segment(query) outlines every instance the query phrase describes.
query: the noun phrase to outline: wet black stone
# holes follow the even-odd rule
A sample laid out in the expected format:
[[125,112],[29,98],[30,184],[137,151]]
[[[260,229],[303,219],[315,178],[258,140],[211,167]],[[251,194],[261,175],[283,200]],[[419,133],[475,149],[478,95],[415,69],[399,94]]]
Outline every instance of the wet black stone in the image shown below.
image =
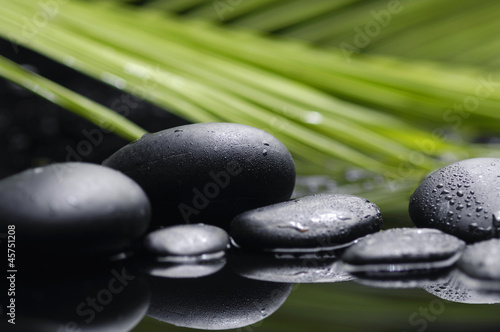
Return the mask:
[[430,228],[436,228],[460,238],[469,243],[500,237],[500,202],[497,198],[500,194],[500,159],[494,158],[476,158],[457,162],[444,167],[436,171],[427,177],[414,192],[410,200],[409,211],[412,220],[417,227]]
[[326,250],[345,245],[364,235],[379,231],[382,224],[382,218],[379,208],[374,204],[363,198],[351,195],[319,194],[304,197],[259,208],[245,212],[235,217],[232,222],[230,234],[236,243],[243,248],[276,250],[285,249],[303,249]]
[[94,164],[78,163],[61,163],[28,170],[0,181],[0,229],[7,234],[8,225],[14,225],[16,236],[16,250],[29,253],[24,259],[50,252],[49,258],[56,256],[79,256],[102,255],[117,253],[130,248],[148,229],[150,218],[150,205],[144,192],[135,182],[121,173],[109,168]]
[[121,149],[104,161],[104,165],[120,170],[139,183],[147,193],[152,202],[155,225],[201,222],[216,225],[226,229],[232,217],[246,210],[286,200],[291,196],[295,181],[295,169],[293,159],[284,145],[273,136],[261,130],[240,124],[226,123],[205,123],[176,127],[145,136]]
[[480,242],[467,246],[458,264],[458,266],[462,272],[473,278],[495,281],[498,283],[498,287],[500,290],[500,239],[493,239]]
[[391,229],[367,236],[352,246],[346,249],[342,257],[346,271],[352,273],[381,274],[394,274],[420,271],[424,272],[452,266],[459,258],[462,251],[465,246],[464,242],[455,237],[435,229],[400,228],[398,229]]
[[226,232],[222,229],[212,225],[196,224],[190,224],[188,225],[179,225],[167,227],[148,234],[144,241],[144,245],[148,252],[156,256],[196,256],[206,254],[212,254],[226,251],[229,244],[229,238]]

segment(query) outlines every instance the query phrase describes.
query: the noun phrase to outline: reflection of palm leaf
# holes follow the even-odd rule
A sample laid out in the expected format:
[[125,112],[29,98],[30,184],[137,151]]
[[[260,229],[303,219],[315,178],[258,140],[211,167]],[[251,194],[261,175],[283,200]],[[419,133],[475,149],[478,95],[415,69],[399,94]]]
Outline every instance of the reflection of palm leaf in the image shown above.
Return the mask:
[[[224,18],[225,26],[244,26],[313,41],[324,47],[319,48],[299,40],[281,40],[248,30],[221,28],[205,21],[220,22],[221,13],[214,7],[221,2],[205,1],[157,1],[134,7],[106,3],[74,1],[49,9],[43,7],[37,0],[4,4],[0,26],[0,34],[108,83],[153,102],[192,121],[224,121],[244,123],[270,131],[285,143],[297,159],[300,172],[321,172],[333,175],[350,167],[364,168],[385,179],[410,179],[406,184],[411,187],[426,172],[439,166],[444,155],[451,153],[453,159],[476,155],[489,151],[460,141],[445,141],[443,134],[460,121],[458,132],[463,135],[479,135],[485,130],[498,131],[496,123],[500,117],[500,92],[492,74],[472,69],[456,68],[433,63],[418,63],[389,58],[360,56],[327,46],[336,43],[323,43],[326,22],[338,16],[332,23],[333,29],[346,39],[353,32],[343,17],[350,17],[355,24],[370,21],[370,12],[384,10],[385,2],[373,1],[370,5],[356,1],[243,1],[239,7],[236,1],[224,3],[233,6]],[[0,74],[39,92],[45,88],[63,95],[52,100],[97,122],[110,121],[105,112],[64,90],[22,70],[4,59],[5,66]],[[415,32],[420,23],[416,18],[426,8],[434,8],[431,1],[419,1],[414,13],[409,8],[399,14],[408,16],[403,23],[414,22],[407,30]],[[122,119],[114,123],[117,133],[129,138],[137,138],[142,132]],[[26,25],[38,14],[50,16],[50,20],[38,27],[33,35],[25,35]],[[397,18],[394,14],[393,23],[381,32],[381,39],[387,41],[399,39]],[[198,19],[181,20],[167,13],[170,9]],[[494,81],[477,96],[477,89],[488,81]],[[467,97],[479,102],[472,108],[466,106]],[[455,113],[452,109],[456,104],[465,109]],[[396,210],[402,211],[404,202],[399,200]],[[308,30],[308,39],[296,32]],[[378,39],[374,38],[370,46],[376,47]],[[280,12],[279,18],[273,20],[274,12]],[[376,203],[385,202],[380,195]]]

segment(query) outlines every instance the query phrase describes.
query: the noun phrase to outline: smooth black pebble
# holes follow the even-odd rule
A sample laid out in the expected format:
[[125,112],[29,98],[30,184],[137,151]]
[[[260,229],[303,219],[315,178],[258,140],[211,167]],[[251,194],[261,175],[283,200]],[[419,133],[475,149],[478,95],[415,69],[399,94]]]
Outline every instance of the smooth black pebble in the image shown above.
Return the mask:
[[216,226],[200,224],[189,224],[187,225],[180,225],[172,226],[157,230],[147,235],[144,241],[144,246],[148,252],[160,260],[171,261],[178,261],[189,260],[195,258],[198,260],[205,260],[222,257],[229,244],[229,237],[224,230]]
[[410,200],[409,213],[416,227],[435,228],[456,236],[469,243],[500,237],[500,202],[498,198],[500,194],[500,159],[494,158],[477,158],[459,161],[444,167],[434,172],[425,179],[414,192]]
[[47,254],[47,259],[59,256],[69,257],[103,255],[108,255],[121,252],[131,247],[148,230],[150,219],[150,204],[143,190],[132,180],[120,172],[100,165],[83,163],[60,163],[24,171],[0,181],[0,229],[7,234],[14,224],[16,241],[16,250],[29,253],[25,258]]
[[286,147],[275,137],[264,131],[244,125],[231,123],[204,123],[175,127],[152,134],[148,134],[119,150],[102,163],[123,172],[139,183],[152,201],[153,211],[153,224],[160,225],[200,222],[219,226],[227,230],[230,220],[237,214],[250,209],[290,199],[295,183],[295,168],[293,159]]
[[489,240],[480,242],[467,246],[467,247],[458,263],[458,267],[463,274],[468,277],[466,281],[474,288],[480,288],[500,290],[500,239],[491,239]]
[[346,250],[342,256],[344,268],[348,273],[362,273],[376,275],[386,274],[391,275],[403,274],[415,272],[428,272],[438,269],[450,267],[458,260],[465,246],[464,241],[435,229],[401,228],[391,229],[367,236]]
[[245,212],[237,216],[232,220],[230,234],[237,245],[243,248],[268,250],[276,252],[283,251],[298,251],[309,250],[313,251],[330,250],[345,246],[362,236],[379,231],[382,225],[382,218],[379,208],[374,204],[363,198],[357,196],[336,194],[319,194],[304,197],[259,208]]

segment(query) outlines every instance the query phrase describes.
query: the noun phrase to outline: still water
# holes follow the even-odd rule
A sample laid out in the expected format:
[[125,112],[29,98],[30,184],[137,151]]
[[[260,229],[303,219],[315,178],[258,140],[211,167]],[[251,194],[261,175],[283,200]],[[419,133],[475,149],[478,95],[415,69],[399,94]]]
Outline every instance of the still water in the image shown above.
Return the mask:
[[478,291],[465,285],[457,271],[452,269],[437,274],[394,278],[379,278],[355,277],[342,272],[342,265],[336,257],[306,256],[295,258],[262,254],[231,252],[224,258],[211,263],[179,264],[155,263],[139,257],[109,264],[66,262],[66,268],[34,269],[17,280],[17,306],[16,325],[9,325],[4,331],[189,331],[197,329],[251,331],[494,331],[500,327],[500,293]]

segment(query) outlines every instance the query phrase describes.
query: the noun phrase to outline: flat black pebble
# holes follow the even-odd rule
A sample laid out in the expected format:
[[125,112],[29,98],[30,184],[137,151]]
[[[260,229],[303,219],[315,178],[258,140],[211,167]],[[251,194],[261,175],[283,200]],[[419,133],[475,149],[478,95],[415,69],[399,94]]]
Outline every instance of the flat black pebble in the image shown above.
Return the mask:
[[231,230],[230,234],[237,245],[243,248],[273,250],[271,251],[318,250],[328,250],[348,244],[360,237],[380,230],[382,223],[382,218],[379,208],[374,204],[363,198],[351,195],[329,194],[319,194],[304,197],[251,210],[236,216],[231,223]]
[[203,123],[175,127],[152,134],[148,134],[119,150],[102,163],[105,165],[120,170],[139,183],[152,201],[154,225],[163,225],[202,222],[228,228],[230,220],[237,214],[250,209],[290,199],[295,183],[295,168],[293,159],[284,145],[275,137],[264,131],[244,125],[231,123]]
[[[9,225],[14,225],[16,237],[16,249],[25,251],[30,255],[40,255],[46,252],[52,253],[47,259],[54,256],[84,256],[103,255],[117,253],[128,248],[145,233],[149,226],[150,218],[150,204],[143,190],[132,180],[120,172],[100,165],[83,163],[61,163],[28,170],[0,181],[0,231],[7,233]],[[31,256],[24,256],[25,260]]]
[[198,256],[205,255],[206,258],[218,254],[223,254],[229,244],[229,237],[224,230],[216,226],[200,224],[189,224],[185,225],[180,225],[172,226],[157,230],[147,235],[144,241],[144,245],[148,252],[160,258],[162,257],[171,258],[182,256]]
[[459,259],[465,243],[458,238],[434,229],[401,228],[397,229],[391,229],[367,236],[346,250],[342,256],[342,260],[346,271],[352,273],[381,274],[389,274],[408,273],[414,271],[430,271],[451,266]]
[[457,162],[444,167],[434,172],[425,179],[414,192],[410,200],[409,211],[412,220],[417,227],[430,228],[436,228],[460,238],[469,243],[500,237],[500,202],[498,198],[500,194],[500,159],[494,158],[476,158]]
[[[493,239],[480,242],[467,246],[458,264],[459,269],[469,277],[477,279],[478,283],[482,283],[486,286],[494,286],[495,289],[500,289],[500,239]],[[485,285],[487,281],[489,285]]]

